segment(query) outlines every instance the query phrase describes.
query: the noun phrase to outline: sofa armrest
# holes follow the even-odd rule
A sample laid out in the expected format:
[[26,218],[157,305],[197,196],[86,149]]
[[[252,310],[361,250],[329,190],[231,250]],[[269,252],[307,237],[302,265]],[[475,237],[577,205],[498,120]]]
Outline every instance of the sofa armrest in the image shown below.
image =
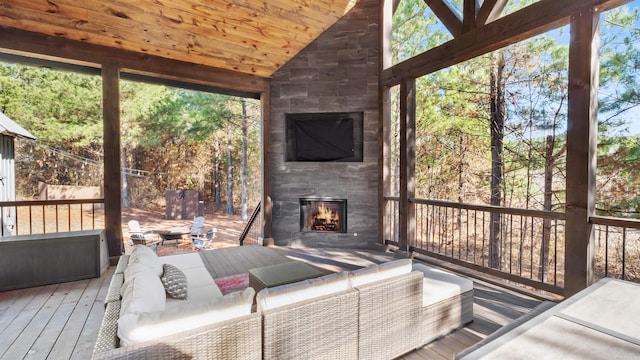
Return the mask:
[[119,302],[121,299],[121,293],[120,295],[121,288],[124,282],[124,273],[115,273],[112,277],[110,281],[110,285],[109,285],[107,294],[104,301],[106,307],[108,303],[115,302]]
[[261,315],[255,313],[239,318],[233,319],[158,339],[124,347],[117,348],[101,352],[95,350],[92,359],[181,359],[187,358],[192,359],[234,359],[261,360]]
[[358,293],[351,289],[340,292],[279,307],[262,312],[263,322],[263,356],[264,360],[271,359],[358,359],[358,334],[357,330],[358,312]]
[[104,352],[115,348],[118,346],[117,327],[117,323],[120,313],[120,301],[114,301],[106,304],[104,316],[98,334],[94,348],[94,354]]
[[415,271],[407,274],[368,284],[355,288],[359,293],[359,349],[360,359],[389,359],[397,357],[422,345],[421,315],[423,276],[421,272]]

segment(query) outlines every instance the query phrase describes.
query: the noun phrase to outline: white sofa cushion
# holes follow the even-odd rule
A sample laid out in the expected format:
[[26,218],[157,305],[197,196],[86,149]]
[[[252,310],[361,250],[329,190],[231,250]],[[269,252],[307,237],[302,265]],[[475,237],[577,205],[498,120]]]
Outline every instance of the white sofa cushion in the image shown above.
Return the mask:
[[190,302],[189,305],[152,313],[128,314],[120,317],[118,321],[118,335],[122,346],[129,345],[170,335],[250,314],[255,292],[252,288],[248,288],[241,292],[234,292],[219,298],[204,302]]
[[[208,302],[224,297],[222,293],[197,253],[190,253],[184,254],[161,257],[159,259],[165,263],[173,265],[179,268],[187,276],[187,295],[188,293],[187,305],[184,300],[180,300],[167,297],[166,302],[167,311],[176,307],[183,308],[191,303],[204,302]],[[185,255],[194,255],[192,256],[183,256]]]
[[152,271],[146,268],[146,271],[138,271],[132,279],[128,280],[129,282],[122,296],[120,316],[130,313],[138,313],[164,311],[166,304],[166,296],[164,287],[159,277]]
[[138,273],[145,272],[150,272],[159,277],[156,272],[155,269],[144,264],[140,263],[130,263],[124,271],[124,281],[122,286],[120,290],[121,295],[123,296],[129,286],[136,277]]
[[[158,275],[156,276],[161,276],[163,272],[162,263],[156,254],[150,249],[146,246],[142,245],[136,245],[129,258],[127,269],[131,264],[141,264],[150,268]],[[126,280],[126,274],[127,270],[125,268],[125,282]]]
[[189,285],[194,287],[205,286],[211,286],[219,291],[219,289],[208,271],[204,268],[188,268],[186,269],[180,268],[186,276],[188,281]]
[[140,244],[136,244],[131,252],[131,255],[135,254],[140,255],[152,255],[156,257],[158,256],[155,251],[151,250],[151,248],[145,245]]
[[[210,301],[217,297],[223,297],[222,293],[207,269],[199,254],[195,253],[188,253],[186,254],[181,254],[159,257],[159,260],[164,264],[170,264],[180,269],[187,276],[187,285],[188,301]],[[167,304],[175,302],[171,298],[167,298]]]
[[202,268],[207,269],[199,254],[197,253],[187,253],[185,254],[179,254],[159,257],[159,261],[162,263],[170,264],[184,271],[191,268]]
[[423,274],[423,307],[429,306],[438,302],[463,293],[473,289],[473,282],[466,278],[418,263],[413,265],[413,270],[421,271]]
[[400,259],[377,265],[373,265],[363,268],[351,271],[349,279],[352,288],[365,285],[374,282],[409,273],[412,271],[412,259]]
[[290,304],[344,291],[350,288],[348,278],[348,274],[344,272],[327,275],[317,278],[279,286],[271,288],[262,289],[256,296],[257,311],[261,312],[266,310],[273,309]]

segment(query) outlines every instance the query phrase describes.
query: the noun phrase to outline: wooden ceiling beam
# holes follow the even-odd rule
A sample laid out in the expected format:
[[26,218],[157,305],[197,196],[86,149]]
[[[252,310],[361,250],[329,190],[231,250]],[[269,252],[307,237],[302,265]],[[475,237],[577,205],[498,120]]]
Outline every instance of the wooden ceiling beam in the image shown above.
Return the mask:
[[135,52],[77,41],[4,27],[0,27],[0,49],[7,49],[32,54],[36,57],[40,54],[47,56],[98,65],[107,64],[117,65],[126,72],[163,79],[180,81],[256,94],[260,94],[268,89],[270,80],[265,77],[181,61],[173,60],[157,56]]
[[454,9],[453,10],[446,0],[424,0],[425,2],[433,12],[440,20],[448,30],[454,38],[462,34],[463,28],[463,23],[459,16]]
[[479,10],[476,19],[477,24],[480,26],[485,25],[490,22],[494,21],[500,17],[508,1],[509,0],[485,0]]
[[403,79],[420,77],[513,44],[562,26],[568,24],[572,15],[594,9],[599,13],[626,4],[632,0],[542,0],[521,10],[498,19],[471,32],[463,34],[448,42],[382,71],[381,84],[385,86],[394,86],[399,84]]

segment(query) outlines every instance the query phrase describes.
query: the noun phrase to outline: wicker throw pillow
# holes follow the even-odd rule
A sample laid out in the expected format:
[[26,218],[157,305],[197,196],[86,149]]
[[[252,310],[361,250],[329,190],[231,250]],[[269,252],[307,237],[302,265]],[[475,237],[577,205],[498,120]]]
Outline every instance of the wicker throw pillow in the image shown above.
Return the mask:
[[187,299],[187,279],[185,274],[178,268],[170,264],[164,264],[163,267],[164,271],[161,277],[162,284],[163,284],[166,292],[172,297],[176,299],[185,300]]

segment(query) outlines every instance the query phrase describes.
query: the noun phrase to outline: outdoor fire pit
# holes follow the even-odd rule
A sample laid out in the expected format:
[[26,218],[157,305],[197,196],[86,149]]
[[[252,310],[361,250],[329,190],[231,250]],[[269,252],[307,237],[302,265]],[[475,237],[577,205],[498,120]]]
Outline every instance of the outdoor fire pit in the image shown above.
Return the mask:
[[162,241],[161,245],[163,245],[165,240],[176,240],[176,246],[178,246],[179,240],[183,238],[183,236],[190,233],[190,229],[185,227],[180,228],[162,229],[154,231],[161,237]]

